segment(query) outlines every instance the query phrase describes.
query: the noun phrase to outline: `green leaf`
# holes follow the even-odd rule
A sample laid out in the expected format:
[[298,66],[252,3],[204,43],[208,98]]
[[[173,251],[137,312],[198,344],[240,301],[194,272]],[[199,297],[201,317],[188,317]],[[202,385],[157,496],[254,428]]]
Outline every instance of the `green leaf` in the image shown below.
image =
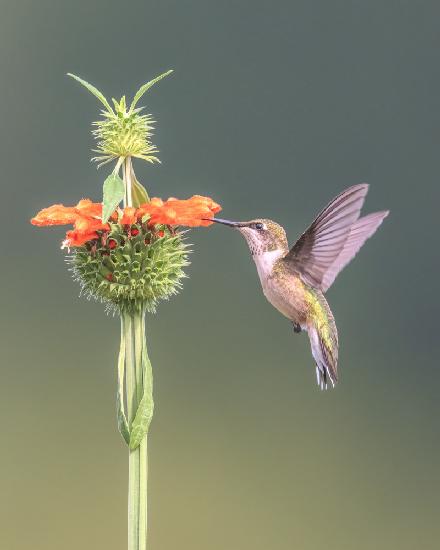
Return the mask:
[[77,81],[81,84],[99,100],[106,108],[109,112],[113,114],[113,110],[103,94],[95,87],[86,81],[75,75],[71,73],[66,74],[71,77]]
[[120,116],[124,116],[126,109],[126,100],[124,95],[119,102],[114,98],[112,98],[112,100],[114,107],[116,113]]
[[122,400],[123,398],[118,388],[117,397],[117,412],[118,430],[128,446],[130,442],[130,434],[128,424],[122,404],[123,402]]
[[132,113],[137,103],[146,92],[156,83],[173,72],[173,70],[169,70],[164,73],[158,76],[152,80],[141,86],[135,95],[130,107],[130,111],[128,112]]
[[131,425],[129,448],[132,450],[136,449],[140,444],[142,440],[148,432],[152,418],[154,409],[154,404],[152,392],[152,368],[145,347],[142,351],[143,390],[143,395],[138,407],[135,417]]
[[118,379],[117,402],[117,416],[118,430],[125,441],[129,446],[130,438],[129,429],[124,406],[124,380],[125,358],[125,340],[124,335],[121,330],[121,340],[118,361]]
[[131,428],[129,444],[130,450],[135,450],[140,444],[143,438],[148,432],[151,421],[153,415],[154,405],[153,401],[150,395],[144,393],[138,408],[134,419]]
[[145,188],[137,179],[131,164],[130,169],[131,173],[132,193],[132,202],[134,207],[138,207],[143,204],[147,203],[150,200],[147,192]]
[[125,191],[124,181],[117,175],[112,173],[112,174],[108,176],[103,185],[103,210],[102,219],[103,223],[106,223],[111,215],[124,197]]

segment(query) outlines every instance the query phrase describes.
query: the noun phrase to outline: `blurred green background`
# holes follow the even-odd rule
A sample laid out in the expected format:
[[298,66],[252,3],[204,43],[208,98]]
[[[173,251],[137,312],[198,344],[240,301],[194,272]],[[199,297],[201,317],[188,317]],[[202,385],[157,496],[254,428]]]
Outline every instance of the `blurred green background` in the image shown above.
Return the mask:
[[80,197],[100,198],[101,183],[110,170],[90,165],[90,123],[97,118],[99,103],[64,73],[71,71],[92,82],[110,96],[132,95],[139,85],[170,67],[176,72],[151,90],[145,101],[158,122],[155,138],[163,164],[152,167],[136,163],[137,174],[153,195],[185,197],[195,193],[210,195],[224,205],[223,216],[241,220],[263,215],[281,222],[293,241],[331,197],[347,186],[367,180],[371,185],[365,211],[390,208],[393,213],[328,293],[340,332],[340,386],[323,394],[318,390],[307,336],[295,336],[289,323],[266,303],[243,239],[222,226],[190,233],[195,251],[184,291],[147,321],[154,370],[156,409],[151,431],[150,538],[152,550],[178,548],[196,550],[435,549],[439,539],[439,434],[438,239],[440,96],[438,2],[346,1],[108,1],[2,0],[0,25],[2,197],[1,376],[0,400],[3,420],[0,480],[0,547],[5,550],[123,549],[126,545],[127,455],[115,423],[115,370],[119,334],[118,319],[106,316],[101,305],[78,299],[78,285],[70,280],[59,245],[63,228],[35,229],[27,221],[38,209],[57,202],[74,205]]

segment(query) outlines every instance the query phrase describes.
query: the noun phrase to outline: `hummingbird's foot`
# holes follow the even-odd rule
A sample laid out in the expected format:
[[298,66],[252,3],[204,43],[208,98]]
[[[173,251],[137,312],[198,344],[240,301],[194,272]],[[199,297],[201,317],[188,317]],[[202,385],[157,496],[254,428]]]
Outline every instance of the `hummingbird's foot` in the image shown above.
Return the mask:
[[302,331],[300,324],[296,323],[292,321],[293,328],[295,333],[301,333]]

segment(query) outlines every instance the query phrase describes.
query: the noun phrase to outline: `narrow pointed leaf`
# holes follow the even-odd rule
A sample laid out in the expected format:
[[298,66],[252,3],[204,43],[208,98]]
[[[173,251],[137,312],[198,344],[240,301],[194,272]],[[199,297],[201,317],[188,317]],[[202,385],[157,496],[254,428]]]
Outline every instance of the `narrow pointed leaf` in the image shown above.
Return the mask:
[[118,430],[128,446],[130,441],[130,436],[128,424],[125,412],[124,401],[124,380],[125,358],[125,340],[123,332],[121,330],[121,341],[118,362],[118,371],[117,408],[117,416]]
[[145,188],[137,179],[132,166],[131,167],[131,172],[132,194],[132,202],[134,207],[138,207],[141,205],[146,203],[150,200],[147,192]]
[[71,77],[77,81],[81,84],[99,100],[106,108],[109,112],[113,114],[113,110],[103,94],[94,86],[77,76],[71,73],[66,74]]
[[145,347],[142,352],[142,360],[144,384],[144,392],[140,402],[134,419],[131,426],[129,448],[132,450],[136,449],[148,432],[152,418],[154,409],[154,404],[152,392],[152,368]]
[[137,449],[145,435],[148,433],[149,426],[153,415],[154,404],[150,396],[144,393],[140,403],[131,427],[129,446],[131,450]]
[[173,72],[173,70],[169,70],[164,73],[158,76],[145,84],[139,88],[139,89],[135,95],[130,107],[130,113],[132,113],[137,103],[146,92],[156,83]]
[[117,413],[118,429],[120,433],[127,445],[129,445],[130,441],[130,434],[126,417],[122,407],[122,397],[118,390],[117,397]]
[[106,223],[111,215],[122,200],[124,198],[125,188],[123,180],[117,174],[110,174],[105,181],[103,187],[103,208],[102,219],[103,223]]

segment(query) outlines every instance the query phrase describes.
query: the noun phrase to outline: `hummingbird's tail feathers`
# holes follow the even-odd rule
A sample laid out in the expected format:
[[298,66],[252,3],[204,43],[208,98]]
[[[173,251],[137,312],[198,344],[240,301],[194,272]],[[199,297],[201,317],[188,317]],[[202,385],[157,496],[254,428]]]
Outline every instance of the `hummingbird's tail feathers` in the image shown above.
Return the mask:
[[[332,380],[327,374],[327,370],[321,370],[321,368],[316,365],[316,371],[317,383],[321,390],[327,390],[328,388],[328,379]],[[332,388],[335,386],[334,382],[332,381]]]
[[350,229],[349,234],[340,253],[324,274],[321,286],[323,292],[326,292],[333,283],[337,276],[348,263],[352,260],[368,238],[374,234],[383,221],[388,215],[390,211],[380,211],[362,217],[353,223]]
[[312,323],[308,323],[307,330],[310,341],[312,354],[316,364],[316,373],[318,386],[323,390],[328,388],[328,386],[334,387],[338,380],[337,368],[338,356],[338,337],[336,327],[332,315],[328,323],[320,325]]

